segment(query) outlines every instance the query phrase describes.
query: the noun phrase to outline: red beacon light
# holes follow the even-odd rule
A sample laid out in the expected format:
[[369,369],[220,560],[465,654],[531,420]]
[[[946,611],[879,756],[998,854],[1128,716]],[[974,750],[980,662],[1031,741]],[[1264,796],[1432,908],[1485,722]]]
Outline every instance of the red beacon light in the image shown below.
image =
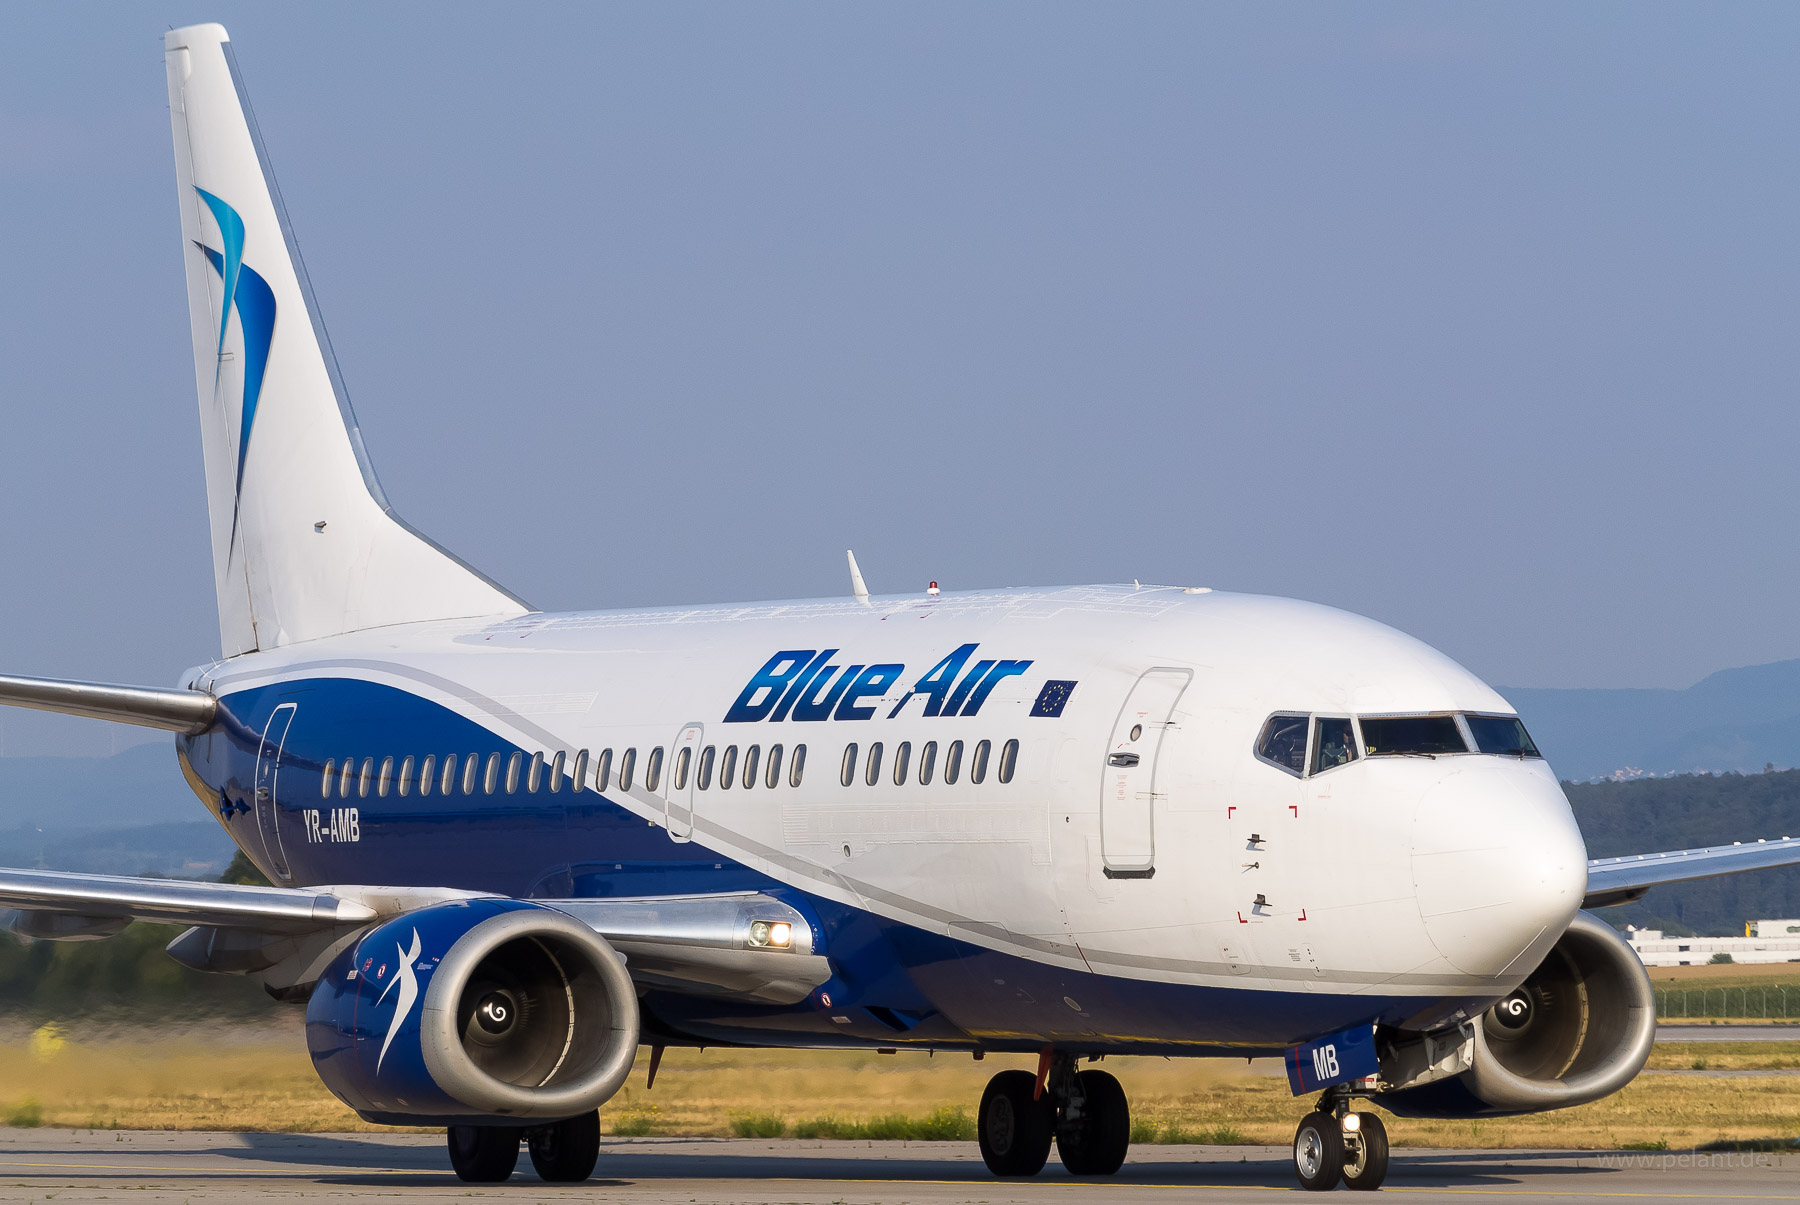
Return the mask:
[[931,596],[939,596],[940,590],[938,582],[933,581],[928,584],[927,594]]

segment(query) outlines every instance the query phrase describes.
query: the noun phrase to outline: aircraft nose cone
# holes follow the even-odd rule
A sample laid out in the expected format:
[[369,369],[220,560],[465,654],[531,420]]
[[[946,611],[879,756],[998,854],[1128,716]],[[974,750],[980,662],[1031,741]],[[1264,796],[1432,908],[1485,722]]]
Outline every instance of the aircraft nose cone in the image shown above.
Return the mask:
[[1487,977],[1533,969],[1514,965],[1529,950],[1546,951],[1572,920],[1586,891],[1586,848],[1562,790],[1543,761],[1480,757],[1465,759],[1422,797],[1414,820],[1412,864],[1416,897],[1427,934],[1443,957],[1464,973]]

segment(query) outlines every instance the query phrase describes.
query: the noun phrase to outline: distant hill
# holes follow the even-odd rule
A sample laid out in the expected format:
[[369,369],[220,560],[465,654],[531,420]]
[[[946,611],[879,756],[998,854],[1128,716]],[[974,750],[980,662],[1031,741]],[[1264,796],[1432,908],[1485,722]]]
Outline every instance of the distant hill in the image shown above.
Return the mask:
[[1771,764],[1777,768],[1800,767],[1800,659],[1721,671],[1684,690],[1501,688],[1501,693],[1516,706],[1532,735],[1561,777],[1578,781],[1633,771],[1649,774],[1690,773],[1698,770],[1756,772]]
[[137,746],[106,758],[0,757],[0,866],[196,878],[217,877],[231,860],[236,849],[183,781],[170,743]]

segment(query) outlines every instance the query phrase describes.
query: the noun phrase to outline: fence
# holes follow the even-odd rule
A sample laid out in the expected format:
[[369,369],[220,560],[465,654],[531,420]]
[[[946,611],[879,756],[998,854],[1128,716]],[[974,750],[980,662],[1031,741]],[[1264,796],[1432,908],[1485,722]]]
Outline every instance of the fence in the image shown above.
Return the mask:
[[1664,1019],[1700,1018],[1764,1018],[1773,1019],[1800,1018],[1800,987],[1764,986],[1766,987],[1692,988],[1659,989],[1655,992],[1658,1017]]

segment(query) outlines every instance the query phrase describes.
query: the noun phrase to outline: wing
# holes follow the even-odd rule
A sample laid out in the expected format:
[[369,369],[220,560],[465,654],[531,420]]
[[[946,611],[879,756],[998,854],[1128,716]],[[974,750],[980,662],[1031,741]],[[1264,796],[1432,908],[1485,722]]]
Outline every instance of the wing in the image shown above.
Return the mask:
[[[330,959],[368,925],[433,904],[491,894],[451,889],[354,885],[283,888],[0,868],[0,907],[16,910],[8,927],[26,937],[69,941],[110,936],[134,920],[193,925],[169,945],[170,955],[194,969],[257,975],[273,993],[284,997],[307,990]],[[797,1003],[832,974],[827,958],[815,952],[812,925],[796,908],[769,895],[749,893],[591,900],[531,900],[568,913],[600,933],[626,958],[628,969],[638,983],[687,993]]]
[[1713,847],[1592,860],[1589,864],[1587,893],[1582,904],[1584,908],[1608,907],[1640,900],[1652,886],[1800,864],[1800,839],[1781,838]]

